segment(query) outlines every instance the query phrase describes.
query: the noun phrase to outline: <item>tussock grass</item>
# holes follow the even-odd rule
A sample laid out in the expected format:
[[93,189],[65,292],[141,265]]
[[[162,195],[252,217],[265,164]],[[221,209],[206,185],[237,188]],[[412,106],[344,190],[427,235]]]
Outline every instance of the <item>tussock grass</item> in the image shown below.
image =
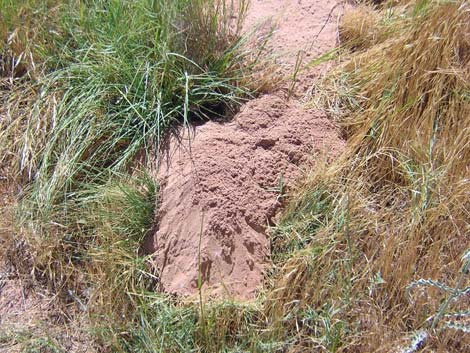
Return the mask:
[[187,121],[192,118],[205,118],[223,113],[223,109],[237,104],[246,91],[236,85],[237,77],[243,76],[240,64],[239,38],[235,29],[230,32],[232,12],[223,1],[175,2],[159,2],[143,0],[134,2],[118,1],[108,8],[106,1],[94,1],[89,4],[70,2],[64,2],[57,11],[60,22],[48,38],[55,45],[39,54],[45,60],[44,73],[31,92],[19,90],[19,95],[29,97],[28,113],[24,115],[17,108],[17,95],[10,95],[6,111],[8,126],[3,134],[16,135],[15,139],[4,145],[3,154],[12,153],[17,156],[14,167],[34,181],[33,196],[41,207],[47,208],[63,199],[63,193],[74,188],[76,180],[91,176],[103,168],[122,168],[137,152],[157,144],[163,133],[176,121]]
[[[29,57],[28,74],[20,77],[13,70],[2,72],[7,86],[1,92],[4,103],[0,109],[0,164],[9,179],[25,184],[20,212],[23,224],[29,223],[30,235],[27,242],[34,252],[33,261],[56,290],[68,288],[67,279],[79,276],[82,250],[88,248],[88,238],[81,235],[83,218],[76,210],[77,205],[88,200],[91,186],[96,194],[102,183],[107,183],[110,173],[127,172],[137,156],[142,160],[158,150],[161,138],[175,123],[187,123],[191,120],[219,117],[234,109],[250,92],[239,84],[245,79],[245,64],[239,31],[246,7],[245,0],[237,3],[215,0],[185,1],[154,1],[150,0],[128,1],[36,1],[14,2],[4,0],[1,7],[8,34],[4,47],[9,62],[22,63],[22,58]],[[49,18],[55,19],[45,25]]]
[[377,39],[378,34],[377,32],[379,20],[379,15],[371,8],[365,5],[358,5],[356,8],[352,9],[344,14],[341,21],[339,31],[339,36],[342,43],[346,43],[349,47],[357,49],[363,49],[372,46]]

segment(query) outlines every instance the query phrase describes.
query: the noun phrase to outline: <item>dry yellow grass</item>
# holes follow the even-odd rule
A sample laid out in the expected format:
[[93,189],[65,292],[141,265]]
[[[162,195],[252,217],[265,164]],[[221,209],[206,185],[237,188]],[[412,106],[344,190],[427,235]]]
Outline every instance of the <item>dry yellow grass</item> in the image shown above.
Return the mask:
[[339,35],[341,42],[353,48],[360,49],[368,48],[376,42],[377,38],[375,38],[379,35],[378,30],[379,14],[366,5],[360,5],[346,12],[342,17],[339,29]]
[[[298,231],[297,237],[311,237],[307,246],[283,263],[270,295],[269,313],[276,318],[283,318],[284,325],[306,337],[312,332],[299,328],[293,312],[301,312],[310,307],[318,308],[327,303],[337,309],[336,321],[346,323],[354,331],[343,335],[348,342],[341,344],[345,351],[396,351],[416,329],[427,328],[426,320],[440,310],[440,304],[447,294],[437,290],[423,291],[411,302],[406,294],[406,287],[415,280],[429,278],[462,288],[470,284],[469,278],[461,273],[461,257],[469,246],[470,214],[470,173],[468,169],[470,158],[470,103],[468,94],[470,87],[470,15],[468,3],[460,1],[449,3],[412,3],[407,19],[390,23],[394,36],[352,57],[341,69],[353,91],[349,91],[358,105],[344,114],[342,122],[349,136],[349,148],[345,156],[331,168],[315,172],[299,190],[286,217],[290,225],[288,234]],[[362,37],[358,42],[363,50],[374,43],[374,28],[362,28],[378,22],[374,16],[365,15],[371,11],[360,9],[345,18],[347,28],[355,27],[355,33],[348,32],[348,37]],[[439,331],[431,330],[428,348],[458,352],[470,345],[470,338],[448,330]],[[305,224],[318,222],[318,216],[308,212],[318,200],[318,190],[329,198],[328,214],[322,218],[313,238]],[[448,310],[463,310],[470,305],[467,296],[453,303]],[[299,343],[299,352],[313,345],[306,339]],[[342,97],[344,102],[350,102],[352,97]],[[287,234],[284,239],[296,238]]]

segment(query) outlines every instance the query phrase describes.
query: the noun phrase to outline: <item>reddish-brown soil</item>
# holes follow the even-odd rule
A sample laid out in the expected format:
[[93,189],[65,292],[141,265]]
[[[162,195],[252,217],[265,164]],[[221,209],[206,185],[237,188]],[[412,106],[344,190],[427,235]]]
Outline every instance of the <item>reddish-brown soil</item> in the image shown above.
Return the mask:
[[[315,154],[321,153],[332,158],[340,153],[344,145],[337,128],[321,111],[305,109],[297,98],[286,99],[285,88],[260,97],[247,103],[230,123],[209,122],[203,125],[181,130],[180,135],[169,142],[167,152],[161,160],[158,174],[161,190],[156,232],[146,242],[154,252],[155,261],[160,271],[162,291],[183,295],[192,295],[198,293],[198,278],[204,284],[203,289],[214,295],[250,298],[254,296],[270,263],[270,243],[266,232],[280,206],[280,197],[286,187],[293,184],[303,168],[314,166]],[[318,35],[336,2],[327,0],[281,0],[259,1],[253,0],[247,19],[247,29],[267,21],[278,24],[269,45],[275,55],[279,55],[277,61],[283,73],[290,73],[294,70],[298,49],[304,49],[303,58],[313,57],[334,47],[336,42],[336,16],[330,17],[330,21]],[[309,85],[319,73],[319,68],[301,74],[301,86]]]
[[266,32],[271,28],[275,28],[267,46],[276,54],[278,64],[291,71],[296,61],[298,52],[303,50],[305,59],[314,58],[335,47],[337,36],[337,20],[339,11],[335,11],[337,6],[340,2],[336,0],[251,0],[251,5],[249,9],[245,23],[245,27],[248,32],[257,27],[261,32]]

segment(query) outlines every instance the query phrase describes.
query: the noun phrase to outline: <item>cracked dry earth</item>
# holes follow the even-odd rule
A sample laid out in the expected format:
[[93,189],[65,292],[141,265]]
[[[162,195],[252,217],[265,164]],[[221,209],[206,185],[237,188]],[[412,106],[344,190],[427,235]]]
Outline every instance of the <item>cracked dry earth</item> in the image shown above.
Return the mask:
[[[280,184],[287,186],[292,185],[306,167],[314,167],[316,154],[327,155],[331,160],[345,148],[338,129],[322,110],[305,109],[298,95],[287,99],[284,86],[279,89],[246,103],[231,122],[210,122],[180,131],[180,136],[171,140],[164,155],[159,162],[157,177],[160,183],[160,199],[156,231],[147,240],[146,245],[154,255],[155,262],[160,272],[162,291],[190,297],[198,292],[198,277],[202,276],[203,287],[210,295],[248,299],[253,298],[262,283],[265,272],[270,265],[270,244],[267,231],[281,205],[279,201]],[[276,0],[262,1],[252,0],[246,24],[247,30],[265,22],[277,24],[269,44],[270,50],[278,57],[277,62],[281,72],[292,74],[299,49],[303,49],[305,58],[313,58],[333,48],[336,43],[336,11],[331,12],[337,3],[329,0]],[[327,66],[304,71],[300,76],[297,87],[309,87]]]

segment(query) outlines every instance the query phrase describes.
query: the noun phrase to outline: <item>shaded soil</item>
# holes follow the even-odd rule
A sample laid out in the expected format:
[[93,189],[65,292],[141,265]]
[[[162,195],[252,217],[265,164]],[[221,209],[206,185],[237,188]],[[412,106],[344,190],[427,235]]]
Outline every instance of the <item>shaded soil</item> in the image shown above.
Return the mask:
[[[341,152],[344,146],[337,127],[320,111],[304,109],[297,97],[287,100],[284,88],[248,102],[230,123],[211,122],[182,131],[168,143],[167,152],[160,162],[158,177],[161,187],[161,197],[156,222],[157,230],[147,241],[146,246],[152,251],[161,276],[161,290],[181,295],[195,295],[198,291],[198,278],[212,295],[252,298],[262,282],[264,274],[270,263],[270,243],[266,232],[281,205],[280,201],[285,191],[301,174],[302,168],[313,166],[315,154],[321,154],[333,158]],[[265,21],[259,28],[266,30],[266,24],[277,23],[277,29],[269,44],[273,52],[279,55],[278,63],[281,71],[288,72],[294,69],[298,48],[305,48],[303,57],[314,56],[333,48],[336,42],[336,20],[322,28],[336,2],[322,0],[310,1],[266,1],[253,1],[247,20],[248,29]],[[301,73],[299,87],[311,84],[324,68],[320,67]],[[287,10],[292,16],[285,16]]]

